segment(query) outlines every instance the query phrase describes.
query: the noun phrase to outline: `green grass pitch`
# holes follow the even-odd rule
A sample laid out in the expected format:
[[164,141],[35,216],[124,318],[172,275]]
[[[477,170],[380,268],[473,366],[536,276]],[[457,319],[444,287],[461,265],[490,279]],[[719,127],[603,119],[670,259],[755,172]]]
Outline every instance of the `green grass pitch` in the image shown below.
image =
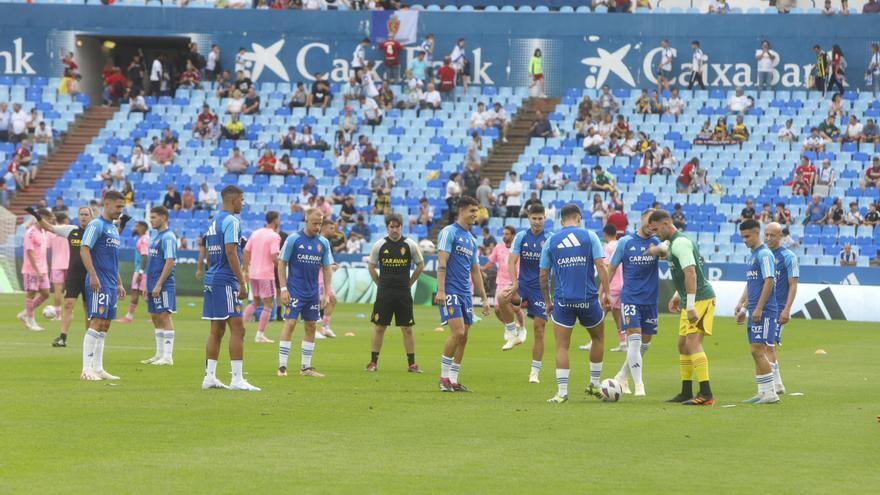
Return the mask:
[[[153,354],[154,342],[143,303],[133,325],[114,324],[107,342],[105,368],[123,378],[118,382],[80,382],[82,328],[75,324],[68,349],[50,348],[59,324],[37,318],[48,330],[38,334],[24,330],[14,317],[22,305],[21,296],[2,296],[0,334],[0,493],[404,493],[869,493],[879,487],[880,403],[877,360],[880,332],[876,324],[795,320],[786,331],[780,361],[787,390],[804,396],[784,396],[780,405],[750,406],[739,403],[756,390],[744,328],[720,318],[706,347],[717,405],[709,408],[688,408],[664,403],[679,387],[674,318],[662,317],[660,335],[645,358],[647,398],[623,397],[619,403],[604,403],[584,397],[587,355],[574,349],[569,403],[559,406],[544,403],[555,393],[553,352],[546,353],[541,385],[527,384],[531,343],[502,354],[501,327],[492,317],[473,326],[460,378],[474,394],[440,394],[436,386],[443,333],[438,333],[436,308],[417,308],[417,360],[427,373],[408,375],[399,332],[390,328],[376,375],[362,371],[369,358],[370,324],[357,314],[370,312],[367,306],[341,305],[332,319],[338,339],[318,341],[314,364],[327,378],[276,377],[277,346],[253,344],[253,323],[246,342],[245,372],[264,392],[200,391],[207,324],[198,319],[201,304],[190,298],[179,303],[174,368],[157,368],[138,363]],[[613,376],[625,356],[607,352],[603,378]],[[224,351],[217,374],[228,382],[229,359]],[[300,331],[296,335],[290,364],[297,367]],[[272,322],[267,334],[276,340],[281,324]],[[583,343],[587,333],[579,328],[573,341]]]

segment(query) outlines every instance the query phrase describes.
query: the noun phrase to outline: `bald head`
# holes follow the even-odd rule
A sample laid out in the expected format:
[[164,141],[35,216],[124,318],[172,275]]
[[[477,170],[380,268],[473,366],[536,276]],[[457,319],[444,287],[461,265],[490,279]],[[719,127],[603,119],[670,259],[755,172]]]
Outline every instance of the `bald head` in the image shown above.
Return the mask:
[[771,250],[775,250],[780,246],[783,235],[782,230],[782,226],[776,222],[772,222],[767,224],[764,229],[765,243]]

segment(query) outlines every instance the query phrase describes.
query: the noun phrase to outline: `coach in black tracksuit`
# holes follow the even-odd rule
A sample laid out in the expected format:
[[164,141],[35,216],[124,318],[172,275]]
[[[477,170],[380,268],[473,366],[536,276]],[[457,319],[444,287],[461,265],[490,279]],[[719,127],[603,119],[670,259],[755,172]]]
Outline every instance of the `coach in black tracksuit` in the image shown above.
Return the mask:
[[[369,257],[369,270],[371,277],[378,287],[376,299],[370,320],[375,324],[371,353],[371,360],[366,369],[372,372],[377,371],[377,364],[386,329],[391,323],[393,315],[395,324],[402,329],[408,362],[408,371],[414,373],[422,373],[415,361],[412,327],[414,323],[411,287],[418,279],[424,267],[424,259],[415,241],[401,236],[402,218],[399,214],[393,213],[385,218],[388,235],[374,244]],[[415,270],[410,275],[410,267],[415,264]]]

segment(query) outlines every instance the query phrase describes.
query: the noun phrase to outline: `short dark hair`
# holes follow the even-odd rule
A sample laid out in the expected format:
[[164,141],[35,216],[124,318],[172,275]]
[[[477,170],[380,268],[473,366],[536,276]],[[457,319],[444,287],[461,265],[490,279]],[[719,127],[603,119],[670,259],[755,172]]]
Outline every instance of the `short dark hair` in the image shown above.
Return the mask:
[[529,207],[528,211],[528,215],[530,215],[541,214],[541,215],[545,214],[545,209],[543,205],[539,204],[533,204]]
[[139,221],[137,222],[136,222],[135,226],[138,226],[142,227],[147,230],[149,229],[149,225],[144,221]]
[[747,219],[742,222],[739,227],[739,231],[743,231],[756,229],[760,230],[760,224],[757,220],[751,219]]
[[582,216],[582,212],[580,208],[576,204],[572,203],[568,203],[563,206],[560,211],[560,218],[564,220],[572,217],[576,215]]
[[65,212],[61,211],[60,212],[54,213],[55,218],[57,222],[63,222],[67,220],[69,215]]
[[[402,226],[403,224],[402,215],[393,212],[385,216],[385,225],[388,226],[394,223]],[[363,217],[359,217],[360,220]]]
[[652,212],[648,220],[649,223],[666,220],[671,218],[669,214],[666,210],[662,209],[658,209]]
[[511,225],[505,225],[503,229],[504,231],[508,231],[514,235],[517,233],[516,228]]
[[617,230],[615,226],[609,223],[605,225],[603,229],[603,233],[608,236],[616,236],[617,232]]
[[222,189],[221,194],[221,199],[224,201],[228,199],[232,199],[238,196],[243,195],[243,191],[235,185],[228,185]]
[[104,195],[104,202],[109,201],[124,200],[124,197],[121,192],[113,190],[108,190]]
[[464,209],[473,206],[479,206],[479,203],[474,197],[465,195],[460,198],[458,202],[459,209]]
[[265,215],[265,220],[266,224],[269,224],[273,222],[277,219],[278,219],[280,215],[278,211],[269,210]]
[[42,219],[47,220],[54,218],[54,214],[49,210],[45,208],[41,208],[37,210],[37,212],[38,216]]
[[150,213],[154,213],[158,215],[163,216],[166,218],[170,217],[169,216],[169,211],[163,206],[161,204],[150,209]]

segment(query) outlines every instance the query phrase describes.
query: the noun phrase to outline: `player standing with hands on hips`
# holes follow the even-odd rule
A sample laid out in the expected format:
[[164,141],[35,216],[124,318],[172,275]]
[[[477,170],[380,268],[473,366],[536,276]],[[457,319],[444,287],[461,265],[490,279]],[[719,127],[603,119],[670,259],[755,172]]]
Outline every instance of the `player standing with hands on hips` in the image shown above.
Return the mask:
[[[365,370],[373,373],[378,370],[377,365],[386,329],[390,325],[393,316],[397,326],[401,328],[408,365],[407,371],[411,373],[422,373],[421,369],[416,365],[412,328],[414,324],[413,305],[411,289],[424,269],[424,260],[418,245],[411,239],[401,236],[402,218],[399,214],[391,213],[385,220],[388,235],[374,244],[370,254],[368,268],[372,279],[378,288],[371,319],[374,325],[370,361]],[[411,275],[409,270],[414,263],[415,269]]]
[[441,392],[469,392],[470,390],[458,381],[461,364],[467,342],[469,329],[473,322],[472,293],[471,278],[483,302],[482,315],[488,316],[491,309],[491,302],[487,296],[480,270],[476,240],[470,230],[477,220],[479,204],[475,198],[463,195],[458,204],[459,208],[457,222],[442,229],[438,238],[438,258],[437,277],[438,289],[434,300],[440,307],[440,319],[441,325],[449,324],[450,334],[445,343],[441,363],[441,373],[439,388]]

